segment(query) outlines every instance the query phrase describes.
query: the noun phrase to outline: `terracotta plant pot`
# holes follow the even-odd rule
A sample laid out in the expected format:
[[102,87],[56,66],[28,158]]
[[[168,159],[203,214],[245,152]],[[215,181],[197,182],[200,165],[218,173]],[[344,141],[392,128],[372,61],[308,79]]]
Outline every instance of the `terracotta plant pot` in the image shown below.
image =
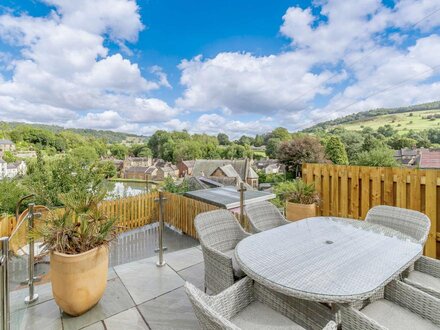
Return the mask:
[[303,204],[288,202],[286,202],[286,216],[287,220],[292,221],[300,220],[302,219],[316,216],[316,204]]
[[86,252],[75,255],[69,255],[52,251],[50,258],[50,273],[52,284],[52,291],[56,302],[61,309],[66,313],[73,316],[78,316],[84,313],[96,305],[103,295],[107,284],[109,252],[107,246],[100,246]]

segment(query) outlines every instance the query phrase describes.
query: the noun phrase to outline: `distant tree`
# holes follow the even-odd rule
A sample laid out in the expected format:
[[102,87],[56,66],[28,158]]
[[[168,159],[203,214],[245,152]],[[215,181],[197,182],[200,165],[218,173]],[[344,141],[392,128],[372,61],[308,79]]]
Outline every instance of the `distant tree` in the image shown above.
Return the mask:
[[11,151],[5,151],[3,154],[3,160],[7,163],[12,163],[16,161],[17,159],[13,154]]
[[325,153],[327,158],[331,160],[334,164],[347,165],[348,163],[348,157],[344,145],[341,140],[338,136],[332,136],[326,141],[325,148]]
[[426,131],[424,132],[417,132],[413,130],[410,130],[406,135],[407,138],[413,139],[416,141],[415,146],[419,148],[429,148],[431,145],[431,143],[429,139]]
[[[367,152],[372,150],[378,146],[378,144],[380,144],[379,140],[376,138],[371,134],[366,134],[364,138],[364,141],[362,145],[362,150],[360,151],[367,151]],[[357,158],[356,156],[355,160]]]
[[110,147],[110,151],[111,155],[117,159],[123,160],[128,154],[128,148],[125,146],[121,144],[112,144]]
[[74,159],[82,163],[87,164],[91,164],[95,162],[98,158],[98,155],[95,149],[91,146],[81,146],[71,150],[69,154]]
[[238,145],[239,144],[244,146],[245,145],[251,145],[255,142],[254,141],[251,137],[244,135],[242,135],[238,141]]
[[320,163],[325,161],[325,151],[318,138],[311,136],[308,135],[291,140],[281,143],[278,149],[277,158],[284,164],[285,164],[288,170],[293,172],[298,176],[300,167],[304,163]]
[[264,137],[262,135],[258,135],[258,133],[255,137],[254,142],[254,146],[259,147],[264,145]]
[[173,161],[176,162],[183,160],[188,160],[202,158],[203,156],[203,152],[201,146],[201,144],[195,141],[182,141],[175,146],[173,154]]
[[350,131],[346,131],[339,135],[340,138],[345,147],[347,154],[349,162],[350,163],[352,163],[357,157],[358,153],[362,151],[362,146],[364,142],[364,137],[358,132]]
[[273,158],[272,159],[277,157],[278,148],[282,141],[278,138],[270,138],[267,143],[266,148],[266,154],[269,158]]
[[171,140],[171,136],[169,132],[162,130],[158,130],[152,135],[148,141],[148,145],[151,150],[152,150],[153,156],[153,157],[158,158],[164,158],[164,148],[165,144]]
[[378,147],[369,151],[365,151],[360,153],[356,161],[356,165],[368,166],[389,167],[394,167],[398,165],[394,157],[394,151],[386,147]]
[[134,144],[136,145],[132,145],[129,149],[129,153],[131,156],[138,157],[150,157],[152,156],[152,152],[150,148],[149,148],[147,144]]
[[107,179],[108,178],[112,178],[116,176],[117,172],[117,171],[116,167],[112,161],[102,161],[97,164],[97,171],[101,174]]
[[395,135],[388,139],[387,143],[392,149],[396,150],[404,148],[411,148],[416,146],[417,145],[417,141],[413,139],[396,135]]
[[291,136],[287,129],[282,127],[277,127],[279,128],[275,128],[270,134],[271,138],[276,138],[281,140],[282,141],[287,141],[291,139]]
[[440,144],[440,128],[432,128],[427,130],[427,137],[431,143]]
[[222,157],[226,159],[233,159],[248,158],[252,158],[253,154],[253,152],[249,145],[244,146],[233,143],[232,144],[228,146],[222,150]]
[[377,130],[378,133],[386,137],[390,137],[396,134],[397,132],[391,125],[387,124],[386,125],[379,127]]
[[224,133],[219,133],[217,136],[218,143],[221,145],[229,145],[230,143],[228,135],[227,135]]

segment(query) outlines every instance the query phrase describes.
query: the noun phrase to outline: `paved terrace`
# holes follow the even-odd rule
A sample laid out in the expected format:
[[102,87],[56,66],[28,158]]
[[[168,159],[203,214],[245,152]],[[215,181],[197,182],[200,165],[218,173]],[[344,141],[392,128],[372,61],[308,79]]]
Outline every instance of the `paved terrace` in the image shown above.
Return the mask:
[[[166,266],[159,268],[156,265],[157,258],[154,254],[156,228],[151,227],[124,234],[119,237],[117,245],[113,247],[110,260],[112,266],[109,270],[107,289],[101,301],[92,309],[84,315],[77,317],[71,317],[62,313],[56,304],[52,296],[50,283],[43,284],[36,286],[36,291],[39,295],[39,300],[30,306],[26,306],[22,301],[27,294],[27,289],[16,290],[11,293],[11,329],[66,330],[80,329],[89,330],[111,330],[132,329],[136,330],[151,329],[198,329],[199,327],[191,306],[183,288],[185,281],[189,281],[202,289],[203,287],[204,267],[202,253],[196,241],[184,235],[177,234],[169,230],[165,231],[164,240],[168,248],[165,256]],[[123,264],[119,264],[122,260],[131,261]]]

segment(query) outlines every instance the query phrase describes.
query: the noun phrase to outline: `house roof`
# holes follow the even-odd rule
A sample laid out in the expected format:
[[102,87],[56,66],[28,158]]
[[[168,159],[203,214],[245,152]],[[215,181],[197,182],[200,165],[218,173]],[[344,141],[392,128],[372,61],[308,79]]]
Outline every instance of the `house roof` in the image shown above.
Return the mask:
[[125,168],[125,172],[140,173],[146,173],[148,169],[149,168],[145,167],[140,166],[138,167],[130,167],[126,169]]
[[420,159],[419,167],[421,168],[434,169],[440,169],[440,151],[430,151],[426,150],[421,152]]
[[189,168],[194,167],[195,161],[196,160],[185,160],[181,162],[185,165],[185,166]]
[[7,165],[7,169],[17,169],[18,167],[16,164],[12,163],[8,164]]
[[232,165],[228,164],[218,168],[225,174],[225,176],[229,177],[233,177],[234,178],[239,177],[239,175],[236,171]]
[[1,157],[0,158],[0,163],[6,163]]
[[[209,189],[199,190],[188,192],[184,194],[187,197],[191,198],[224,208],[228,209],[232,209],[240,206],[240,194],[235,187],[221,187]],[[245,205],[247,204],[269,200],[273,199],[276,197],[274,194],[265,192],[258,191],[252,190],[254,191],[244,191],[244,201]]]
[[226,165],[231,165],[238,174],[240,178],[244,180],[247,176],[247,172],[246,168],[248,163],[246,159],[240,159],[236,160],[196,160],[194,164],[192,175],[195,176],[210,176],[217,168],[222,167]]
[[248,178],[252,179],[256,179],[259,178],[258,174],[251,168],[253,167],[249,167],[248,174]]
[[150,166],[152,167],[147,168],[146,173],[148,174],[152,174],[157,170],[159,170],[154,166]]
[[169,166],[165,166],[161,168],[162,171],[167,172],[173,172],[177,169],[172,168],[174,167]]
[[1,145],[10,144],[14,144],[11,140],[3,139],[1,141],[0,139],[0,143]]

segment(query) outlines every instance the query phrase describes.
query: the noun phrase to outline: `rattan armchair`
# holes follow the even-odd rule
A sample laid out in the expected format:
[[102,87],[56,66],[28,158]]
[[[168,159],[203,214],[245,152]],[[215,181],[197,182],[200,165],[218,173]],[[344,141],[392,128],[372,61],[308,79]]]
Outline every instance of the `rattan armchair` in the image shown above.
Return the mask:
[[260,232],[290,223],[290,222],[286,220],[275,205],[266,201],[257,203],[253,203],[245,206],[245,211],[249,221],[249,223],[253,232],[256,233]]
[[420,212],[412,210],[383,205],[373,207],[369,210],[366,216],[365,221],[383,226],[402,233],[410,237],[421,244],[425,244],[429,233],[430,225],[430,219],[424,214]]
[[332,315],[329,308],[321,304],[301,300],[280,294],[260,285],[247,277],[215,296],[209,296],[187,282],[184,286],[202,329],[218,330],[223,329],[233,330],[246,329],[256,330],[261,329],[316,329],[337,330],[336,324],[332,320]]
[[205,266],[205,292],[208,288],[213,294],[217,294],[232,285],[237,280],[245,276],[235,259],[234,250],[239,241],[251,234],[244,231],[232,213],[223,209],[202,213],[197,215],[194,221],[197,234],[202,248]]
[[440,326],[440,300],[424,292],[402,282],[394,280],[387,285],[380,296],[376,295],[374,300],[359,310],[353,307],[343,306],[339,306],[340,310],[342,325],[342,329],[365,330],[379,330],[396,329],[403,330],[424,329],[428,330],[433,329],[438,329]]
[[[427,238],[429,233],[430,225],[430,219],[423,213],[411,210],[387,206],[375,206],[368,213],[365,220],[369,222],[379,224],[385,227],[391,228],[405,234],[421,244],[425,244]],[[405,282],[415,287],[440,299],[440,261],[426,257],[420,257],[412,267],[403,273],[403,277]]]

